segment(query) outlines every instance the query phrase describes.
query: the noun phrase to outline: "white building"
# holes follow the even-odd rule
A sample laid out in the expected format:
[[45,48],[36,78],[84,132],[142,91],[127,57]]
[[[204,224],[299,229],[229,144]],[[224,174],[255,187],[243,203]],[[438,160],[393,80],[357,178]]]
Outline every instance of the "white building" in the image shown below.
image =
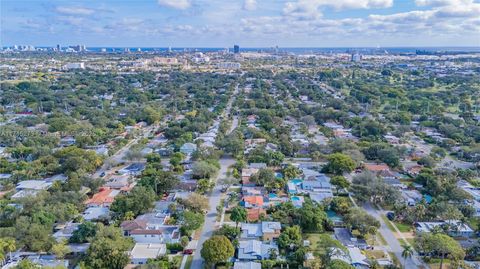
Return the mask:
[[68,70],[79,69],[85,69],[85,66],[83,62],[79,63],[68,63],[63,67],[66,67],[64,68]]
[[153,244],[137,243],[132,250],[130,255],[131,261],[134,264],[146,264],[147,260],[150,259],[155,259],[166,254],[166,245],[164,244]]
[[217,68],[222,69],[239,69],[241,68],[241,64],[240,63],[232,62],[221,62],[217,64]]

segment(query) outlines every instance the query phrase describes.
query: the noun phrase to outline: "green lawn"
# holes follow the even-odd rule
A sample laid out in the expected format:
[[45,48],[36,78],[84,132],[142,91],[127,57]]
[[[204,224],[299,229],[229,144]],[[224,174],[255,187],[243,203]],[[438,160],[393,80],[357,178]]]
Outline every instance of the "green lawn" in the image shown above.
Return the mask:
[[377,240],[378,241],[379,241],[381,245],[387,245],[387,243],[385,239],[383,237],[380,232],[377,232],[376,236]]
[[[412,228],[411,225],[409,225],[396,221],[394,221],[395,225],[401,233],[402,232],[410,232]],[[387,217],[382,215],[383,216],[381,216],[384,221],[389,229],[393,232],[395,233],[396,231],[392,223]]]
[[321,235],[327,234],[329,233],[321,233],[323,234],[317,233],[304,233],[303,235],[303,239],[306,240],[308,240],[310,243],[310,247],[312,251],[313,251],[317,250],[317,246]]
[[[440,268],[440,259],[436,259],[436,258],[428,261],[428,264],[431,269],[436,269]],[[450,266],[450,260],[448,259],[444,259],[443,264],[443,269],[447,269],[454,268]]]
[[185,269],[190,269],[190,268],[192,264],[193,259],[193,255],[188,255],[187,260],[185,265]]
[[391,222],[387,219],[389,218],[385,218],[387,217],[382,215],[381,217],[386,224],[389,229],[393,232],[397,232],[396,231],[393,226]]
[[407,224],[402,223],[397,221],[394,221],[394,223],[399,230],[399,231],[403,233],[404,232],[410,232],[412,228],[412,226]]
[[477,230],[477,226],[478,228],[480,223],[480,218],[476,217],[469,218],[467,222],[470,227],[475,230],[476,228]]
[[229,191],[237,193],[240,193],[241,191],[241,187],[231,187],[229,190]]
[[175,265],[178,266],[179,269],[183,258],[183,256],[175,255],[177,256],[173,256],[172,260]]

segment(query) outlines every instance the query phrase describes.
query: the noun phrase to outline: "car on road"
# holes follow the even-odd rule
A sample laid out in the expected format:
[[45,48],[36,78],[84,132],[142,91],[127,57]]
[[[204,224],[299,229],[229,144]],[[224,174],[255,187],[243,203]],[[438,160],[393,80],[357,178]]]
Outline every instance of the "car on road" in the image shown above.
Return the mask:
[[100,177],[104,177],[106,174],[107,173],[103,172],[100,174]]
[[386,215],[387,219],[391,221],[393,221],[395,218],[395,213],[393,212],[387,212]]

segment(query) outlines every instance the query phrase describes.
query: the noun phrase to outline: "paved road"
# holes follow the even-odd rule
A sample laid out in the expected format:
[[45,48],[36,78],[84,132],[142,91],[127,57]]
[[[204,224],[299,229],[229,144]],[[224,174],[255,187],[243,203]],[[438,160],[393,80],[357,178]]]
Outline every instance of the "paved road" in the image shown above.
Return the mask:
[[[192,260],[191,269],[202,269],[204,265],[204,261],[201,255],[201,249],[205,241],[212,236],[213,232],[215,229],[217,211],[216,208],[220,202],[222,197],[221,186],[216,184],[219,179],[225,178],[229,167],[237,162],[232,157],[228,156],[222,156],[219,161],[221,168],[215,180],[215,186],[212,191],[209,197],[209,202],[210,208],[205,217],[205,222],[201,232],[195,252]],[[225,117],[229,114],[232,107],[233,100],[238,92],[238,84],[235,89],[231,99],[229,101],[223,114]],[[227,134],[231,133],[239,125],[238,116],[234,116],[233,122],[231,127]]]
[[[193,259],[191,269],[199,269],[203,268],[203,260],[201,256],[200,251],[205,241],[212,236],[214,229],[215,231],[216,216],[217,212],[216,207],[220,202],[222,196],[221,187],[220,185],[216,185],[213,190],[209,198],[210,208],[206,215],[204,224],[203,229],[201,233]],[[229,167],[235,163],[235,159],[225,156],[220,159],[220,163],[221,167],[216,180],[217,181],[222,178],[226,177],[226,173]]]
[[139,140],[145,138],[149,137],[152,133],[157,127],[158,126],[150,126],[145,129],[144,129],[142,134],[131,140],[114,154],[110,156],[105,160],[103,165],[93,174],[93,178],[97,178],[100,177],[100,174],[109,170],[111,165],[115,165],[123,161],[126,155],[129,150],[133,145],[138,143]]
[[423,262],[418,259],[416,253],[411,258],[404,261],[401,254],[402,254],[403,248],[400,243],[397,239],[394,234],[388,227],[385,222],[381,217],[382,212],[374,208],[370,203],[367,203],[362,206],[369,214],[379,220],[381,224],[379,231],[380,233],[387,243],[390,252],[393,252],[398,259],[402,264],[405,263],[404,268],[424,268]]

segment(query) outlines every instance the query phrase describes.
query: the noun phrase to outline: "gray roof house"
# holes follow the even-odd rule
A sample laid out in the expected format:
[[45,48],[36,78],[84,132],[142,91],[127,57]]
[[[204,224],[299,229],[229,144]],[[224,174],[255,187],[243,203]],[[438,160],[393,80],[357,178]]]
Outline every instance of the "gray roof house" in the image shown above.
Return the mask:
[[271,243],[265,243],[258,240],[245,240],[239,242],[238,253],[237,255],[239,260],[261,260],[270,258],[271,253],[275,250],[278,255],[278,245]]
[[184,154],[189,155],[196,151],[197,149],[197,145],[192,143],[186,143],[182,145],[180,149],[180,152]]

